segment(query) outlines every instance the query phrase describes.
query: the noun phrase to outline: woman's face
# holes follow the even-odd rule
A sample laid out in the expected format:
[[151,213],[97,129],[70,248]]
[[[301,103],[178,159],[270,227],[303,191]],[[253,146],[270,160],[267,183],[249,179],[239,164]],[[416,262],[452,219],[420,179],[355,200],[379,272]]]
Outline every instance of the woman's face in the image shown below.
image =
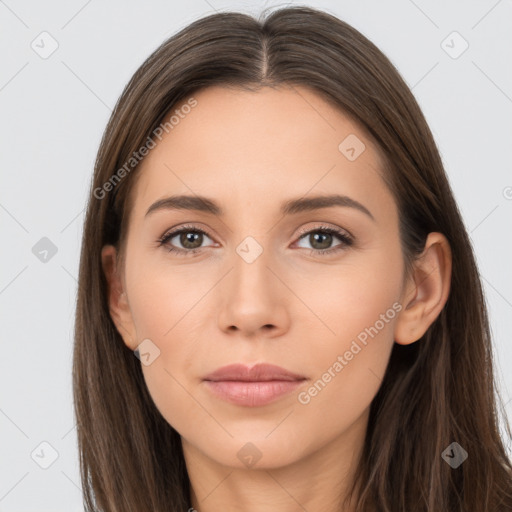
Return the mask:
[[[198,104],[180,117],[142,162],[129,221],[122,278],[125,306],[119,309],[116,323],[127,345],[133,350],[141,344],[142,369],[150,393],[161,414],[182,436],[184,447],[226,466],[276,467],[290,464],[342,439],[364,436],[369,408],[384,375],[394,340],[394,329],[404,300],[403,261],[399,239],[397,206],[379,174],[382,162],[374,145],[360,128],[308,88],[262,89],[257,93],[212,86],[194,95]],[[270,400],[266,393],[274,385],[250,384],[211,384],[203,379],[216,369],[234,363],[251,366],[264,361],[304,377]],[[201,209],[201,197],[215,203],[217,211]],[[173,205],[157,202],[176,196],[190,197]],[[345,196],[323,208],[319,198]],[[225,388],[232,399],[216,394],[217,386]],[[167,234],[184,228],[185,232],[159,242]]]

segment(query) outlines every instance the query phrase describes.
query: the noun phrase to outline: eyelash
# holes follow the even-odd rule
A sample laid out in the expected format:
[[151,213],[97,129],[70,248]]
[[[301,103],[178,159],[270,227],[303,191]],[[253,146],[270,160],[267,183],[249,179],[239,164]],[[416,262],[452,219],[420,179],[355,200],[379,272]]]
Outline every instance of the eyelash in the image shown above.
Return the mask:
[[[344,250],[344,248],[352,246],[354,241],[352,237],[343,231],[326,226],[319,226],[312,229],[307,229],[301,230],[298,240],[299,240],[312,233],[320,232],[326,234],[330,234],[334,235],[340,239],[342,243],[339,245],[332,248],[320,250],[315,249],[311,249],[309,255],[325,255]],[[212,238],[207,232],[192,225],[186,225],[174,231],[165,234],[157,240],[159,246],[167,245],[168,252],[171,252],[181,256],[189,256],[201,251],[204,248],[189,249],[187,250],[178,248],[171,246],[168,242],[177,235],[188,232],[200,233]]]

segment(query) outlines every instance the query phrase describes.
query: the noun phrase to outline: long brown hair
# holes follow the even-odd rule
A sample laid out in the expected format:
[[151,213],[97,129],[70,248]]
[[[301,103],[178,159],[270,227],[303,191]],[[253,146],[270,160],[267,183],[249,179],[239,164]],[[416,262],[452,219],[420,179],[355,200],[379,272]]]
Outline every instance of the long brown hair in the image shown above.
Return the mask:
[[[214,14],[195,21],[162,44],[135,73],[122,94],[106,127],[97,157],[83,233],[76,314],[73,371],[74,398],[82,483],[87,510],[155,512],[188,510],[190,488],[179,435],[158,412],[147,389],[138,360],[125,345],[110,316],[105,275],[102,270],[101,249],[106,243],[122,248],[137,165],[126,166],[178,103],[190,98],[196,90],[216,84],[255,90],[263,86],[293,85],[309,87],[365,128],[385,156],[384,176],[399,208],[401,244],[407,271],[423,248],[428,232],[443,232],[451,245],[453,264],[450,296],[441,313],[422,338],[409,346],[394,344],[386,374],[371,407],[363,454],[353,480],[353,490],[357,489],[357,510],[453,512],[512,511],[512,467],[499,432],[497,403],[509,436],[510,431],[494,379],[491,340],[485,301],[472,247],[448,182],[436,144],[417,102],[396,69],[377,47],[354,28],[330,14],[307,7],[279,9],[258,20],[246,14],[231,12]],[[444,461],[441,453],[454,441],[467,451],[468,459],[455,469]]]

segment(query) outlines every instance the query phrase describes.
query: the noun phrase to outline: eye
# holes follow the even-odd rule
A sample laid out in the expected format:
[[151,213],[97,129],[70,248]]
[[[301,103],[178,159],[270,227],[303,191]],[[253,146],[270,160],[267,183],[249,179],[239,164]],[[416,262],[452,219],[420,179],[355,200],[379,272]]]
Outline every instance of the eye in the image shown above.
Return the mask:
[[[313,248],[310,252],[311,255],[324,255],[340,251],[353,245],[353,237],[340,229],[332,228],[325,226],[320,226],[311,230],[301,233],[298,243],[302,241],[309,242]],[[331,245],[336,238],[342,242],[332,248]]]
[[[324,226],[320,226],[309,230],[302,230],[297,243],[299,244],[303,241],[308,242],[312,245],[310,255],[324,255],[337,252],[343,250],[352,245],[354,241],[351,235],[340,229]],[[201,251],[205,237],[212,240],[204,230],[192,225],[185,225],[176,230],[166,233],[157,241],[159,246],[166,246],[167,250],[181,256],[192,255]],[[331,248],[332,243],[337,238],[341,243]],[[180,243],[180,247],[175,245]],[[302,248],[308,248],[302,246],[298,246]]]
[[[194,254],[200,251],[203,242],[205,237],[211,239],[205,231],[194,226],[188,226],[186,225],[174,231],[164,234],[158,241],[158,246],[167,246],[168,251],[183,255]],[[181,247],[176,247],[175,243],[181,244]],[[174,238],[176,238],[177,242],[171,243]]]

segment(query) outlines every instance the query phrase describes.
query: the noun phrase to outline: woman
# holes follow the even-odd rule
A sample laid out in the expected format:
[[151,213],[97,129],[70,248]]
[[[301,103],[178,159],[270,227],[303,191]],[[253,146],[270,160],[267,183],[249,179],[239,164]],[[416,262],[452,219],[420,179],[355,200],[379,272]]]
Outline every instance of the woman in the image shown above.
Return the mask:
[[416,101],[392,64],[373,44],[353,28],[329,14],[306,7],[284,8],[259,21],[240,13],[219,13],[196,21],[162,44],[135,73],[116,105],[99,149],[83,235],[75,332],[74,389],[83,489],[88,510],[123,511],[216,510],[431,511],[512,511],[512,468],[499,433],[488,318],[474,255],[434,141]]

